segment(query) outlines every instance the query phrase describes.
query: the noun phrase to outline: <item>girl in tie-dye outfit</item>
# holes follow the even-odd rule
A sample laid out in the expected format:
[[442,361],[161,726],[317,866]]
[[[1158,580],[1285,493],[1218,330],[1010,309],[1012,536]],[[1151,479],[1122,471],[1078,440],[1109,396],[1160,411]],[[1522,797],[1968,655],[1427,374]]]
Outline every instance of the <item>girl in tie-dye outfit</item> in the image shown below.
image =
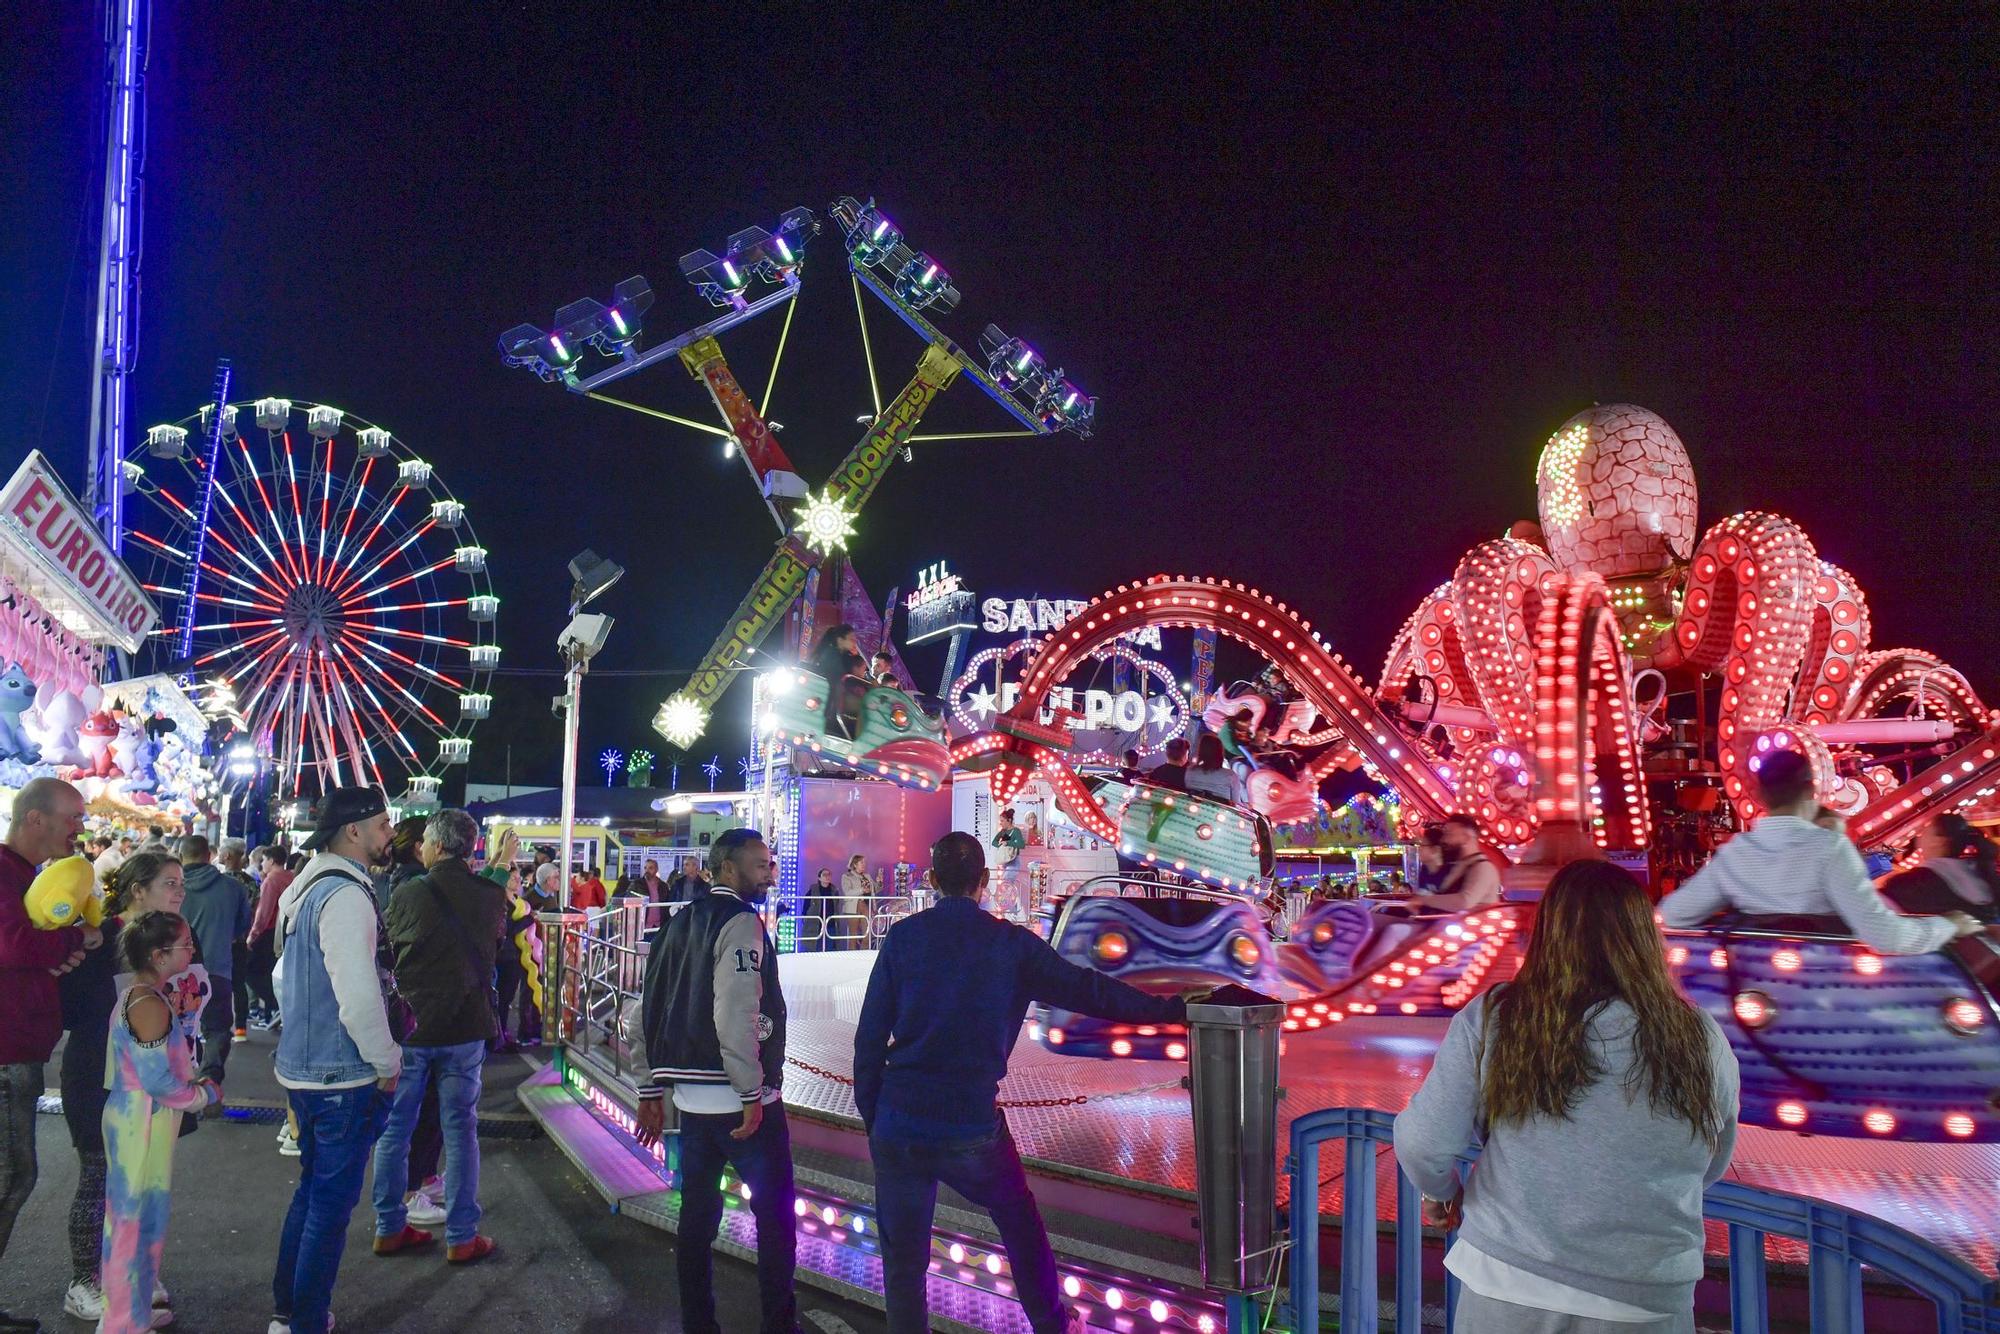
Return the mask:
[[163,1326],[173,1320],[171,1311],[155,1311],[151,1303],[168,1221],[172,1159],[183,1113],[219,1100],[219,1090],[211,1081],[194,1079],[193,1053],[176,1021],[179,1005],[167,995],[166,980],[187,971],[194,949],[189,926],[178,913],[149,912],[126,924],[118,939],[123,960],[134,976],[111,1022],[107,1060],[108,1097],[103,1116],[106,1162],[106,1214],[100,1263],[105,1307],[98,1334],[134,1334]]

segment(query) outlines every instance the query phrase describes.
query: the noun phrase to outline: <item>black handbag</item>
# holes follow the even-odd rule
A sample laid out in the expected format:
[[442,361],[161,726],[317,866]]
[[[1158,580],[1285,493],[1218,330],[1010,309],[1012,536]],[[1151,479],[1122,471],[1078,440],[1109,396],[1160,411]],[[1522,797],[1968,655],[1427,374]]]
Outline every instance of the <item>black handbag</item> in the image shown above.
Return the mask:
[[[460,919],[437,885],[427,877],[425,882],[440,910],[450,924],[459,941],[471,971],[471,986],[478,987],[480,980],[480,959]],[[485,972],[485,988],[489,1009],[495,1020],[497,1034],[500,1028],[500,1006],[496,981],[492,969]]]

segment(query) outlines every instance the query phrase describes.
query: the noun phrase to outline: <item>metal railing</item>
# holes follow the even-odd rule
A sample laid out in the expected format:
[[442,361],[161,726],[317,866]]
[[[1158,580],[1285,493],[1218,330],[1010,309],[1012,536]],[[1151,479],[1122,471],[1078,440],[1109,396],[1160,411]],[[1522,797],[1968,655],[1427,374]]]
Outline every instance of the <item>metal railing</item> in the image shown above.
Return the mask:
[[[1940,1334],[2000,1334],[2000,1293],[1993,1279],[1900,1227],[1828,1202],[1724,1181],[1709,1188],[1704,1199],[1704,1217],[1727,1225],[1729,1244],[1729,1303],[1734,1334],[1768,1334],[1769,1302],[1765,1241],[1774,1236],[1804,1243],[1809,1260],[1807,1285],[1813,1334],[1864,1334],[1862,1276],[1888,1280],[1933,1303]],[[1377,1154],[1393,1150],[1393,1114],[1374,1109],[1340,1108],[1313,1113],[1294,1120],[1286,1168],[1291,1178],[1290,1221],[1292,1248],[1289,1301],[1293,1330],[1317,1329],[1319,1310],[1320,1146],[1338,1139],[1344,1147],[1339,1269],[1341,1329],[1379,1327]],[[1424,1240],[1419,1191],[1398,1165],[1395,1176],[1393,1329],[1399,1334],[1418,1334],[1423,1318],[1422,1256]],[[1445,1330],[1451,1330],[1459,1283],[1447,1273],[1445,1285]]]
[[851,949],[876,949],[890,925],[918,909],[918,905],[907,895],[875,895],[849,900],[837,893],[826,897],[825,904],[835,911],[820,913],[810,912],[811,898],[802,899],[799,915],[794,919],[794,950],[798,952]]

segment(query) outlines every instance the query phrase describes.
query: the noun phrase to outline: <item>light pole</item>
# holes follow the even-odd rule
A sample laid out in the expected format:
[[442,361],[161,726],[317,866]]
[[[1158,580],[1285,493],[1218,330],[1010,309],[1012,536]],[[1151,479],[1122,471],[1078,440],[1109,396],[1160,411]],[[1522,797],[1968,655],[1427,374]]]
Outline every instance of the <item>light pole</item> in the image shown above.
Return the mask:
[[565,912],[569,905],[580,724],[580,688],[589,661],[603,647],[613,621],[608,616],[582,612],[583,607],[609,589],[625,574],[625,569],[587,549],[570,561],[568,568],[573,580],[569,622],[557,642],[565,664],[565,690],[557,701],[565,720],[561,801],[561,874],[559,880],[559,905]]

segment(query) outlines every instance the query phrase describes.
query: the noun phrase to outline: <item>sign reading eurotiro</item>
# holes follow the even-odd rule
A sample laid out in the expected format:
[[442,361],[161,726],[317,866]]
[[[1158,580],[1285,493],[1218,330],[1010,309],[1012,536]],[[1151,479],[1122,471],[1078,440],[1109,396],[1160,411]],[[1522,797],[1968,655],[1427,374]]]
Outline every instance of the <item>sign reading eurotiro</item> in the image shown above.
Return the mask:
[[87,640],[113,642],[136,653],[160,618],[156,606],[95,527],[85,506],[71,494],[39,451],[30,451],[0,495],[0,525],[8,545],[33,566],[42,586],[31,590],[61,619],[74,614],[82,623],[70,627]]

